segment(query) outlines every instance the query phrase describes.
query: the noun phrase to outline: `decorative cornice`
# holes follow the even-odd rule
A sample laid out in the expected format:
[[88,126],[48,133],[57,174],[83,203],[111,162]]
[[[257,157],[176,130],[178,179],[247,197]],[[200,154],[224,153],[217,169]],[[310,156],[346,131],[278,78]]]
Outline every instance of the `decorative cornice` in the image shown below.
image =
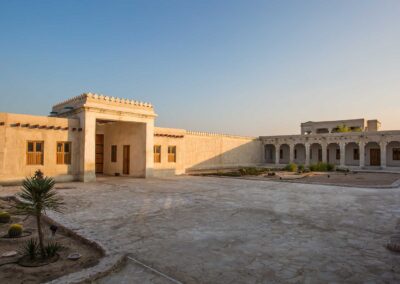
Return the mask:
[[90,93],[84,93],[78,96],[68,99],[53,106],[56,107],[66,104],[71,104],[83,102],[88,98],[100,101],[119,103],[122,104],[137,106],[149,108],[153,108],[153,106],[151,103],[138,101],[134,100],[115,97],[105,96],[100,94],[92,93],[88,92]]

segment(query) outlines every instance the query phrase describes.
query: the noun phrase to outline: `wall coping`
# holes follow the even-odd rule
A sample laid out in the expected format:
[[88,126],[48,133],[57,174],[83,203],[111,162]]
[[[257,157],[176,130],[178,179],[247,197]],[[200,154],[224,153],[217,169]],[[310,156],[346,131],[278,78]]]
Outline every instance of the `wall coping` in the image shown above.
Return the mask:
[[66,100],[62,102],[58,103],[53,106],[53,108],[62,106],[62,105],[74,103],[78,103],[86,101],[88,98],[100,102],[104,101],[118,104],[122,104],[136,106],[144,107],[149,108],[153,108],[152,104],[147,102],[143,102],[131,99],[127,99],[111,96],[106,96],[101,94],[93,93],[89,93],[84,93],[80,95]]

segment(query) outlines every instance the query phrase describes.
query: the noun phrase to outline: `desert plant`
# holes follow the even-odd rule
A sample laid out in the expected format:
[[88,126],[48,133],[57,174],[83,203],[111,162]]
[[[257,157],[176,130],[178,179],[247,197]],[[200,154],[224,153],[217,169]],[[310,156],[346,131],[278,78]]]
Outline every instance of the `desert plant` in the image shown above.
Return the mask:
[[42,214],[47,212],[45,210],[52,210],[60,213],[63,203],[57,195],[57,193],[54,188],[55,182],[53,178],[46,177],[42,178],[37,178],[33,177],[31,178],[26,178],[23,182],[22,187],[22,191],[18,194],[20,202],[17,206],[20,212],[31,215],[35,216],[37,225],[39,241],[39,245],[41,256],[45,259],[45,251],[43,241],[43,235],[41,221]]
[[44,176],[43,172],[39,169],[35,171],[33,178],[36,179],[43,179],[44,177]]
[[13,224],[9,227],[8,232],[8,236],[11,238],[15,238],[21,236],[23,231],[23,226],[20,224]]
[[47,257],[52,257],[56,255],[63,247],[60,243],[56,242],[50,242],[46,244],[45,248],[45,252]]
[[5,211],[1,212],[0,213],[0,223],[8,223],[10,221],[11,217],[9,213]]
[[38,253],[39,248],[36,239],[32,238],[23,244],[23,245],[19,250],[20,253],[25,256],[30,256],[28,257],[32,260],[37,258],[35,257],[39,254]]
[[332,171],[334,169],[334,165],[328,163],[318,162],[319,163],[310,165],[310,171],[316,171],[321,172]]
[[290,172],[296,172],[298,168],[298,166],[294,163],[290,163],[283,169]]

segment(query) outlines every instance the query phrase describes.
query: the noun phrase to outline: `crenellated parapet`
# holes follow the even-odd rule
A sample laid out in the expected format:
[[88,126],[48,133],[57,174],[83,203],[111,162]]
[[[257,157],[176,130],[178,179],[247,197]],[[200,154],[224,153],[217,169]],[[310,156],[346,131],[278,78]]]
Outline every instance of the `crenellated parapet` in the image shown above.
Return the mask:
[[189,135],[202,136],[215,137],[219,137],[232,138],[239,139],[256,140],[260,138],[255,137],[245,136],[241,136],[235,135],[225,134],[210,132],[206,132],[190,131],[186,131],[186,134]]
[[104,111],[110,111],[125,112],[136,113],[146,115],[151,115],[155,116],[154,111],[153,105],[151,103],[138,101],[130,99],[121,98],[110,96],[106,96],[101,94],[91,93],[83,93],[83,94],[69,99],[57,104],[53,106],[51,114],[53,116],[67,116],[81,110],[82,108],[91,109],[98,109]]
[[96,100],[100,102],[107,102],[119,104],[129,105],[142,107],[153,108],[153,106],[151,103],[138,101],[130,99],[118,98],[120,97],[106,96],[101,94],[93,93],[89,93],[91,92],[87,93],[84,93],[59,103],[53,106],[54,107],[58,107],[66,105],[74,104],[78,103],[78,104],[88,100],[88,99],[91,100],[95,101]]

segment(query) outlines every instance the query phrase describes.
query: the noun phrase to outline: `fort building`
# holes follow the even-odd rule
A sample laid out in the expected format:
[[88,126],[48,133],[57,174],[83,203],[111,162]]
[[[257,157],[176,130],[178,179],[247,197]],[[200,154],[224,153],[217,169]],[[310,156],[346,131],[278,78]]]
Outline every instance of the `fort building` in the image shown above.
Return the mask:
[[39,169],[49,176],[53,176],[60,181],[80,180],[85,182],[94,181],[97,175],[104,175],[142,177],[177,175],[200,170],[254,166],[281,167],[291,162],[306,165],[321,162],[326,162],[352,169],[366,169],[400,171],[400,130],[380,131],[380,121],[363,119],[301,123],[301,134],[295,135],[250,137],[191,131],[180,129],[154,127],[156,114],[152,104],[89,93],[86,93],[55,105],[49,116],[40,116],[6,113],[0,113],[0,183],[15,182],[32,175]]

